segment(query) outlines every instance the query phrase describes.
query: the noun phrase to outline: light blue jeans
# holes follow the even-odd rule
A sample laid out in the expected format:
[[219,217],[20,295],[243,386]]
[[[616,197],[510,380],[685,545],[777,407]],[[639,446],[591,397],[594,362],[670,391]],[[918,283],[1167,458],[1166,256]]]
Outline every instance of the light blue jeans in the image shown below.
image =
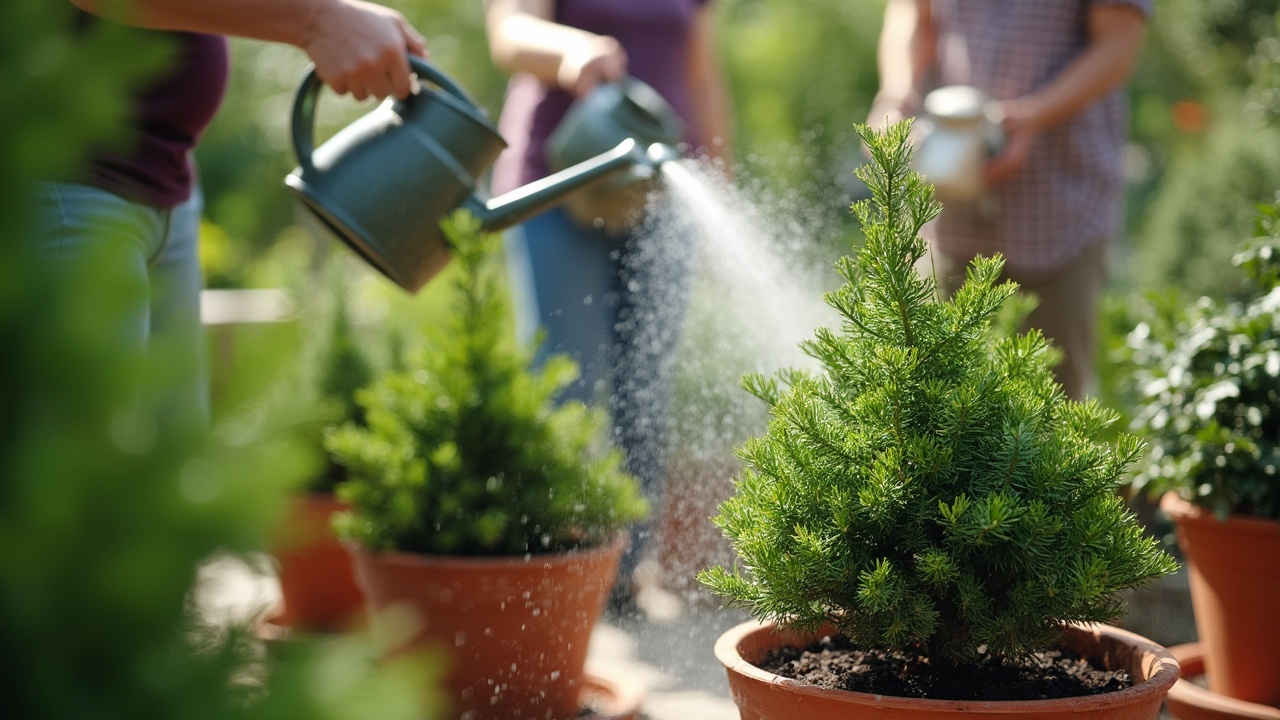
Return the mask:
[[577,224],[561,209],[552,209],[507,232],[504,238],[519,341],[533,343],[539,330],[545,333],[537,350],[536,365],[554,353],[566,353],[580,365],[581,378],[565,392],[565,397],[608,407],[612,419],[612,440],[625,454],[626,469],[638,478],[642,492],[652,507],[651,520],[634,528],[630,546],[622,560],[619,576],[624,586],[643,554],[652,519],[660,512],[663,480],[666,470],[666,438],[675,352],[686,307],[695,258],[691,231],[678,227],[672,218],[653,220],[629,237],[613,237]]
[[38,255],[51,263],[56,275],[72,281],[91,262],[90,272],[108,278],[120,297],[111,298],[115,337],[120,351],[156,361],[147,368],[149,380],[158,385],[156,424],[162,429],[201,428],[209,421],[209,398],[200,305],[202,279],[198,247],[199,224],[204,201],[197,187],[188,201],[169,210],[131,202],[105,190],[81,184],[44,181],[36,189],[36,234]]

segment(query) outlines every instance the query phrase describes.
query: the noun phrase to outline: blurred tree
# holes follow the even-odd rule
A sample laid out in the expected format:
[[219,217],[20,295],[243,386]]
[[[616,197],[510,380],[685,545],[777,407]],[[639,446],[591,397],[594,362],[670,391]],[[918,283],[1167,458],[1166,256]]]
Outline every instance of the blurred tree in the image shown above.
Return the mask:
[[30,241],[32,196],[37,179],[74,170],[90,145],[111,139],[124,120],[125,94],[162,66],[168,52],[137,31],[105,23],[86,34],[71,33],[70,3],[0,3],[0,196],[0,378],[0,690],[6,718],[51,720],[173,718],[422,718],[430,711],[434,672],[417,660],[374,668],[368,650],[344,641],[317,652],[300,643],[280,663],[251,664],[245,627],[223,635],[197,634],[201,621],[188,604],[199,564],[217,551],[245,552],[259,547],[283,500],[283,490],[310,464],[286,426],[241,407],[206,438],[203,432],[168,432],[137,399],[165,381],[163,357],[147,368],[122,352],[112,331],[122,283],[92,261],[79,268],[38,262]]

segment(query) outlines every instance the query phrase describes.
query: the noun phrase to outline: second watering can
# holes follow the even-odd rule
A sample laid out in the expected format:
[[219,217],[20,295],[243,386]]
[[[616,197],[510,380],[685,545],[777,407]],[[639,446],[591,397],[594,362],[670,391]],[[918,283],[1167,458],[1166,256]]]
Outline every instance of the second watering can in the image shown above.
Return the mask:
[[[562,170],[608,150],[629,137],[648,149],[652,160],[675,158],[685,130],[684,124],[673,108],[651,86],[633,77],[626,77],[618,81],[601,84],[572,104],[543,147],[552,170]],[[614,234],[626,233],[642,216],[649,194],[654,188],[653,165],[635,165],[628,171],[614,174],[606,180],[591,184],[570,194],[565,203],[570,216],[580,223]]]
[[550,176],[493,199],[481,197],[476,182],[507,145],[475,102],[453,80],[423,59],[409,57],[421,88],[406,100],[388,100],[317,147],[313,147],[316,104],[323,84],[312,69],[299,87],[293,108],[292,137],[299,166],[284,179],[288,190],[310,211],[369,263],[407,291],[415,292],[446,265],[451,255],[439,223],[456,208],[468,209],[489,232],[512,226],[562,201],[567,193],[625,169],[652,166],[666,159],[663,153],[652,153],[629,138]]

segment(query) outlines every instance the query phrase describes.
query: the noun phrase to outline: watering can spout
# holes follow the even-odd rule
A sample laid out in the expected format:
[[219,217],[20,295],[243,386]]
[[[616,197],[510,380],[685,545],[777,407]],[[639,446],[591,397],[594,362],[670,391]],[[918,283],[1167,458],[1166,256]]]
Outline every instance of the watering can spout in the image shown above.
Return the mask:
[[[668,158],[665,153],[649,153],[629,137],[607,152],[487,201],[474,195],[464,202],[464,207],[477,217],[486,231],[499,231],[517,224],[561,202],[567,194],[607,176],[626,171],[630,172],[651,173],[653,167]],[[655,159],[655,154],[663,159]]]

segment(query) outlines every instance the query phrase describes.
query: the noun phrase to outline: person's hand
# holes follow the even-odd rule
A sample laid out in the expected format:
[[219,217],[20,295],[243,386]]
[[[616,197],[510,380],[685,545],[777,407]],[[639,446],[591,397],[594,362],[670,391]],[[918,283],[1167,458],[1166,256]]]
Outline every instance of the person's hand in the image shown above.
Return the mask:
[[866,123],[875,129],[882,129],[917,114],[920,108],[920,99],[918,95],[900,96],[880,91],[874,98]]
[[1040,132],[1031,119],[1030,113],[1018,103],[1010,101],[998,104],[994,113],[998,119],[1004,136],[1003,146],[999,153],[987,161],[983,171],[984,179],[987,184],[994,184],[1007,180],[1019,172],[1026,163],[1033,143]]
[[628,58],[625,51],[617,40],[608,36],[593,36],[584,40],[580,45],[566,52],[559,66],[557,79],[560,87],[579,97],[584,96],[601,83],[617,81],[627,74]]
[[358,100],[394,96],[403,100],[413,92],[413,86],[407,54],[427,57],[425,40],[400,13],[384,6],[359,0],[337,0],[323,5],[312,19],[309,36],[301,46],[314,63],[316,74],[338,94],[349,93]]

